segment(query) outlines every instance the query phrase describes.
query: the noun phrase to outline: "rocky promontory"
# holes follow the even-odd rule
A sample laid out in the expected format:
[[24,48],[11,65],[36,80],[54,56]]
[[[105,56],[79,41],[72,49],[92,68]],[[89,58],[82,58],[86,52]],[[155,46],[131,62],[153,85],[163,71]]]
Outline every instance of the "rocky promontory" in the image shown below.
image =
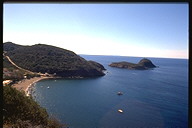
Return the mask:
[[74,78],[85,77],[89,77],[102,76],[106,74],[102,71],[106,69],[100,64],[94,61],[88,61],[83,58],[72,51],[57,47],[44,44],[38,44],[30,46],[26,46],[20,45],[10,42],[3,43],[3,47],[4,55],[9,57],[17,66],[29,71],[33,72],[47,74],[45,73],[52,74],[53,74],[60,77]]
[[140,63],[137,63],[137,64],[124,61],[120,62],[114,62],[109,65],[109,66],[113,67],[122,68],[130,69],[141,70],[146,70],[151,68],[155,68],[156,67],[149,59],[143,58],[143,59],[138,62]]

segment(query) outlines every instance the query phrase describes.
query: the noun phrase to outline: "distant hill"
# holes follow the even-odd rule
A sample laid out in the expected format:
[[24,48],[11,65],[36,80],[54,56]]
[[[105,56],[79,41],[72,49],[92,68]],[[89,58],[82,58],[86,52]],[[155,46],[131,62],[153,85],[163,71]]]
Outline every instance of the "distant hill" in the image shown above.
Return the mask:
[[122,68],[131,69],[140,70],[144,70],[152,68],[153,68],[157,67],[148,59],[144,58],[143,59],[138,62],[140,63],[137,63],[137,64],[124,61],[120,62],[114,62],[109,65],[109,66],[113,67]]
[[18,45],[14,43],[10,42],[5,42],[7,43],[3,43],[3,50],[5,55],[9,56],[9,57],[14,63],[23,68],[29,70],[33,72],[39,72],[43,73],[56,74],[56,76],[67,77],[86,77],[101,76],[105,75],[102,71],[106,69],[102,65],[96,62],[92,61],[88,61],[71,51],[53,46],[42,44],[38,44],[30,46],[26,46]]

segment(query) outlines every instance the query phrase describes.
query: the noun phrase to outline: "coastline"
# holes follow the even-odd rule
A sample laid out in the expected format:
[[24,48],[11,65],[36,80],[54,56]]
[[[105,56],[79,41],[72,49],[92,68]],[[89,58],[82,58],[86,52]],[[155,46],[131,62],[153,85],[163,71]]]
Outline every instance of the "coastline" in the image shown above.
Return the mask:
[[13,87],[20,91],[24,91],[27,97],[28,96],[31,94],[32,90],[31,87],[32,89],[32,85],[33,87],[35,83],[41,80],[46,79],[55,78],[57,77],[46,77],[42,76],[40,77],[36,77],[29,79],[24,79],[15,84],[12,85]]
[[56,79],[60,78],[73,79],[81,79],[86,77],[75,76],[67,77],[50,76],[41,76],[39,77],[35,77],[28,79],[24,79],[20,81],[16,82],[18,83],[12,84],[12,87],[17,89],[19,91],[24,91],[26,96],[30,96],[33,92],[33,87],[35,84],[35,83],[44,79]]

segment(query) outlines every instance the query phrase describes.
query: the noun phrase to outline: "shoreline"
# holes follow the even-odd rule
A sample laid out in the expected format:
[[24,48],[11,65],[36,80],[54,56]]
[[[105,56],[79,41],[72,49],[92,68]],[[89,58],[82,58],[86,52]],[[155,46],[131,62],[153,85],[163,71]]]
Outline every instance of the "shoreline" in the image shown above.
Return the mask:
[[49,76],[41,76],[39,77],[35,77],[28,79],[23,79],[14,84],[12,84],[12,87],[17,89],[19,91],[24,91],[24,92],[26,96],[30,96],[33,92],[33,86],[34,86],[36,82],[46,79],[57,79],[61,78],[68,79],[82,79],[87,77],[74,76],[68,77]]
[[13,87],[20,91],[24,91],[27,97],[28,96],[31,94],[32,90],[31,91],[32,85],[33,87],[35,83],[39,81],[45,79],[56,78],[58,77],[44,77],[40,76],[42,77],[34,77],[30,79],[24,79],[20,81],[19,82],[12,85],[12,87]]

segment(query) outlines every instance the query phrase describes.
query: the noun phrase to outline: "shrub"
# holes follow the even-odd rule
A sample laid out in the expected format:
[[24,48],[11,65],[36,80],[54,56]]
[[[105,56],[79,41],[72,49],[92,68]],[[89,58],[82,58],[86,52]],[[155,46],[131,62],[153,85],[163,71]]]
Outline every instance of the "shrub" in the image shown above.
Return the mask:
[[4,97],[3,104],[3,124],[12,124],[12,127],[17,127],[21,128],[24,127],[37,126],[39,125],[48,128],[61,128],[62,126],[56,119],[52,120],[53,119],[49,119],[49,116],[46,110],[46,109],[43,108],[36,102],[30,97],[25,96],[24,92],[21,92],[10,86],[4,86],[3,89],[3,99]]

